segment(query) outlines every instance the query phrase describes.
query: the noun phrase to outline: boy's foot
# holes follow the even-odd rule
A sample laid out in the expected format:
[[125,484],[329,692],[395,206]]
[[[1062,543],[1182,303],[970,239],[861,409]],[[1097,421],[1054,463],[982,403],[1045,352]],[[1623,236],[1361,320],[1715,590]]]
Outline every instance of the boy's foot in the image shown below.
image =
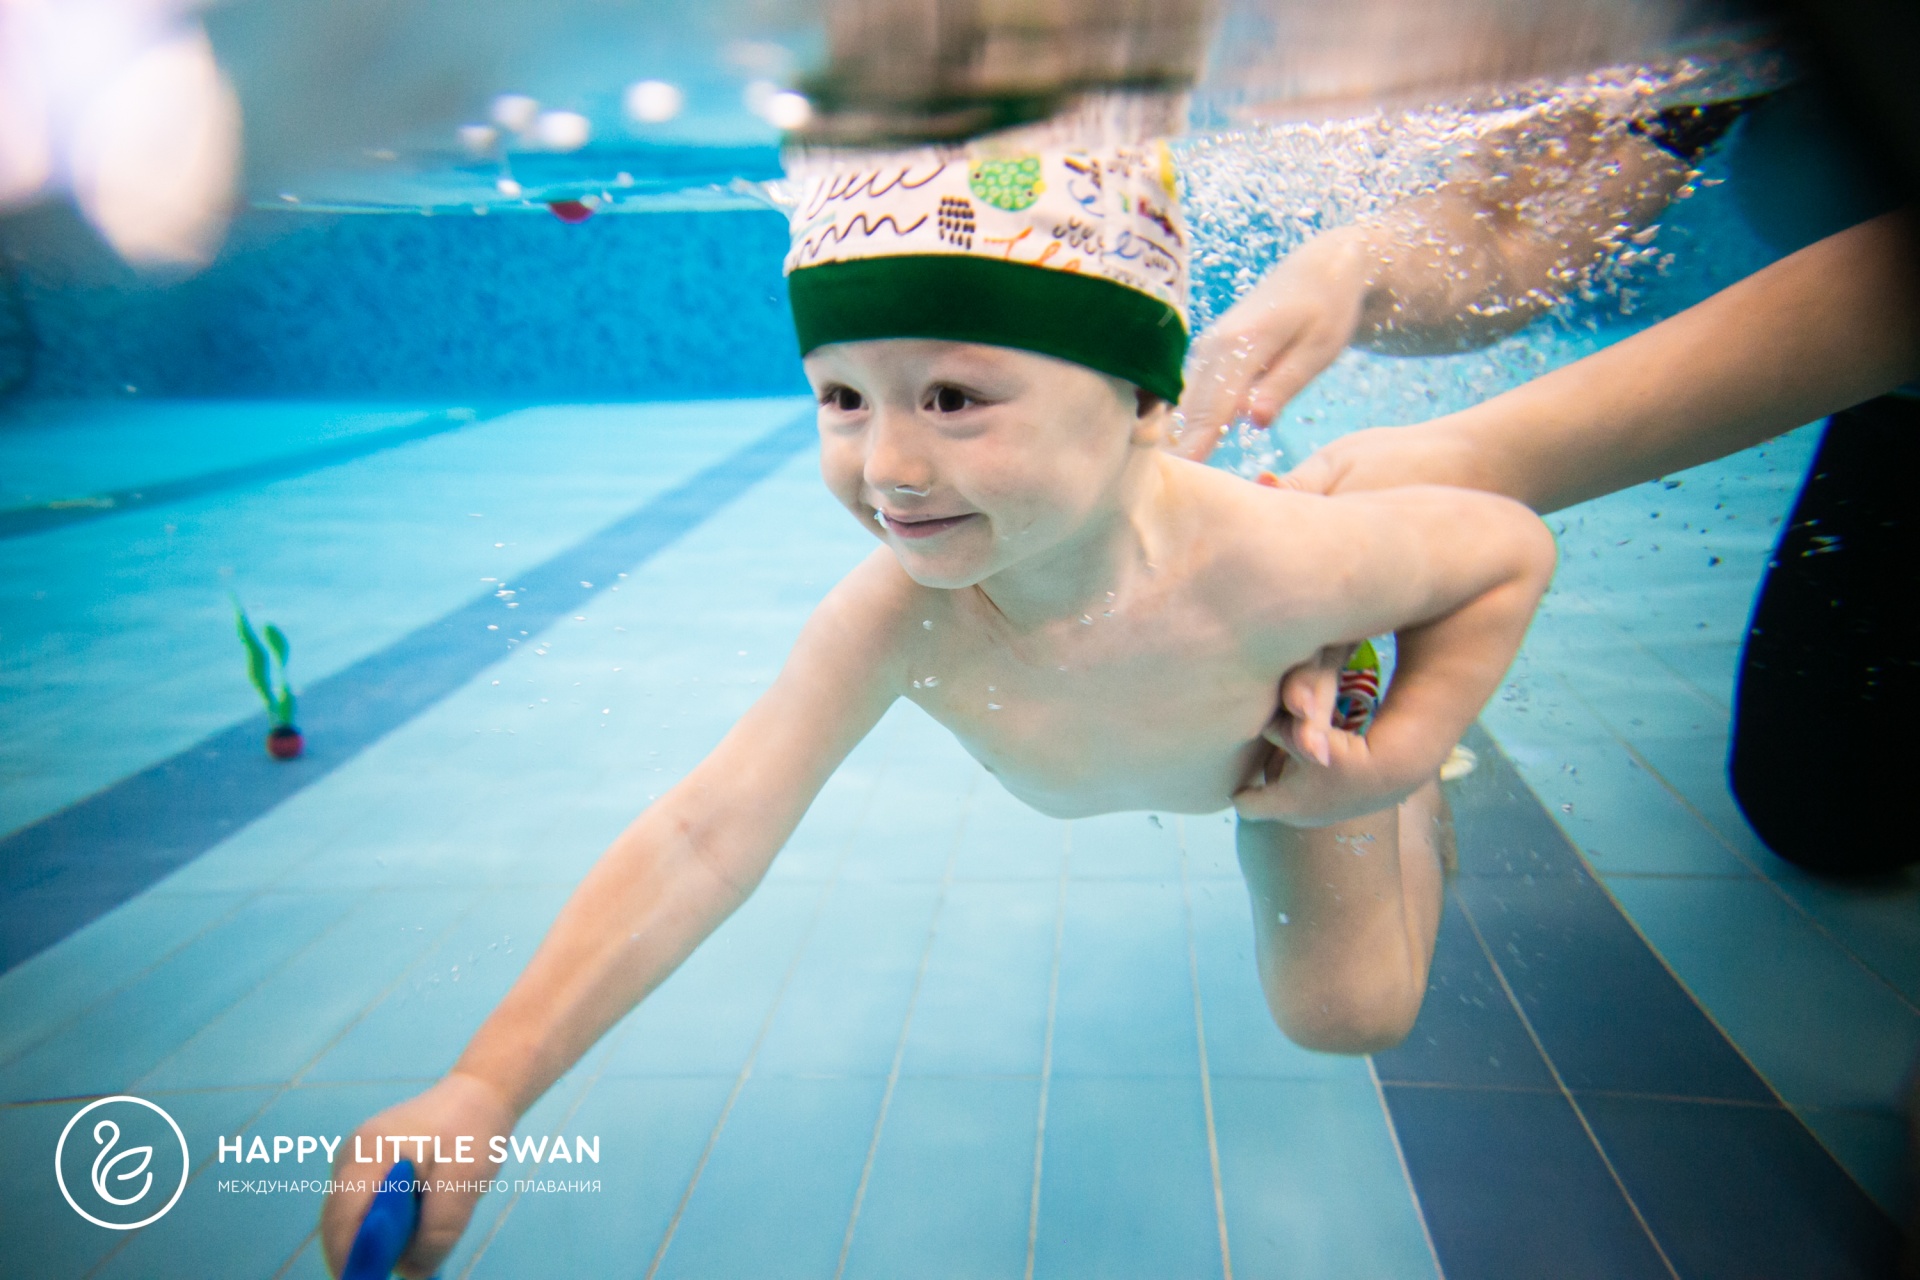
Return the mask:
[[1466,777],[1477,768],[1477,755],[1472,749],[1457,743],[1451,750],[1446,761],[1442,764],[1439,774],[1441,781],[1450,782]]

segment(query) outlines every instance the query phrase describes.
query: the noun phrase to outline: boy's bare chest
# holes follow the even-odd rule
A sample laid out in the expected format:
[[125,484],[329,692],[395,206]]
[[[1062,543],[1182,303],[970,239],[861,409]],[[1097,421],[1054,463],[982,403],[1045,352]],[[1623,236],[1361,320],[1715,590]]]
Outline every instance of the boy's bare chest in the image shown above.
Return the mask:
[[1012,793],[1041,811],[1064,817],[1128,809],[1210,812],[1226,806],[1265,750],[1258,737],[1276,705],[1277,673],[1256,671],[1230,637],[1202,626],[1173,630],[1091,617],[1079,630],[1028,638],[1016,645],[955,641],[931,647],[910,696],[950,730]]

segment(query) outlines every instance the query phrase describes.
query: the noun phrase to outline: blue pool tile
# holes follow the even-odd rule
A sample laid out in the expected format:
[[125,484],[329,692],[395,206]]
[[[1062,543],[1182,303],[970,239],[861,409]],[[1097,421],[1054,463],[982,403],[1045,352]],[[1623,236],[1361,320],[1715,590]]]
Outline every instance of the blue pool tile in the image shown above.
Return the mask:
[[[199,1275],[271,1275],[296,1254],[318,1222],[322,1199],[317,1186],[258,1194],[220,1190],[220,1180],[249,1179],[323,1182],[329,1170],[323,1153],[317,1151],[296,1162],[297,1152],[283,1155],[278,1162],[222,1163],[215,1159],[201,1165],[178,1206],[158,1223],[135,1234],[101,1274],[129,1278]],[[343,1135],[369,1116],[398,1100],[401,1092],[388,1086],[284,1091],[243,1125],[234,1122],[196,1135],[217,1156],[217,1136],[264,1136],[270,1145],[273,1135]],[[209,1096],[187,1094],[161,1098],[171,1111],[177,1099]]]
[[1186,815],[1177,818],[1189,879],[1198,880],[1223,879],[1238,881],[1243,879],[1236,850],[1235,817],[1231,812],[1222,814]]
[[1580,873],[1581,863],[1564,835],[1484,731],[1476,726],[1463,741],[1479,755],[1479,767],[1465,778],[1448,786],[1446,793],[1454,815],[1461,876],[1468,877],[1566,876]]
[[1043,881],[973,882],[950,884],[933,938],[907,1038],[901,1069],[908,1075],[1038,1075],[1042,1065],[1059,900],[1058,884]]
[[1904,1081],[1920,1053],[1920,1020],[1896,993],[1857,963],[1768,886],[1758,882],[1621,878],[1609,885],[1642,930],[1767,1079],[1790,1104],[1827,1107],[1894,1107],[1900,1105]]
[[658,1078],[599,1082],[561,1127],[561,1133],[600,1137],[601,1164],[581,1164],[570,1177],[600,1181],[600,1192],[521,1194],[468,1274],[482,1278],[567,1274],[643,1273],[659,1248],[733,1084],[731,1077]]
[[346,914],[354,903],[347,894],[262,895],[102,1002],[91,1007],[0,1069],[0,1097],[16,1100],[118,1092],[191,1038],[199,1029],[254,989],[261,979]]
[[83,1220],[64,1203],[52,1174],[53,1158],[62,1130],[84,1102],[0,1108],[0,1142],[15,1157],[0,1163],[0,1200],[7,1208],[0,1216],[0,1257],[4,1257],[9,1275],[60,1277],[85,1275],[93,1264],[123,1242],[124,1233],[103,1230]]
[[[50,1173],[51,1158],[60,1130],[85,1103],[77,1102],[0,1109],[0,1136],[9,1151],[32,1154],[31,1160],[18,1160],[19,1176],[0,1175],[0,1200],[8,1209],[0,1218],[0,1256],[6,1259],[8,1275],[84,1276],[98,1260],[151,1234],[169,1231],[175,1244],[194,1239],[192,1229],[172,1225],[218,1210],[216,1189],[201,1177],[192,1178],[169,1214],[151,1226],[132,1233],[106,1231],[81,1220],[64,1202]],[[217,1133],[234,1131],[275,1096],[270,1090],[240,1089],[150,1097],[179,1123],[196,1166],[211,1166]],[[145,1274],[163,1280],[209,1274],[194,1256],[183,1252],[178,1257],[152,1257]],[[217,1273],[221,1247],[216,1243],[203,1252]],[[107,1274],[139,1274],[109,1262]],[[84,1134],[84,1122],[68,1139],[71,1143]]]
[[488,890],[474,907],[455,918],[450,908],[428,915],[415,925],[415,931],[438,939],[427,952],[398,974],[393,988],[332,1044],[302,1078],[310,1083],[436,1078],[450,1066],[477,1028],[516,979],[568,894],[567,887],[551,887]]
[[1838,944],[1912,1003],[1920,1004],[1920,868],[1910,868],[1898,875],[1874,882],[1856,883],[1825,880],[1778,861],[1769,871],[1770,878],[1817,920]]
[[1900,1243],[1894,1225],[1844,1173],[1792,1115],[1778,1108],[1730,1106],[1659,1099],[1581,1096],[1580,1101],[1597,1136],[1680,1275],[1737,1280],[1800,1280],[1807,1277],[1879,1277],[1891,1274]]
[[1198,1070],[1196,1030],[1181,887],[1177,880],[1165,883],[1116,880],[1070,882],[1066,902],[1054,1044],[1055,1075],[1168,1076],[1192,1079]]
[[1180,873],[1180,839],[1174,815],[1123,812],[1075,820],[1069,824],[1072,853],[1072,876],[1076,879],[1144,879],[1160,881],[1176,880]]
[[1772,1095],[1594,882],[1583,876],[1459,880],[1455,890],[1548,1054],[1569,1087],[1767,1102]]
[[[15,963],[90,919],[112,889],[127,897],[183,864],[455,692],[508,653],[503,637],[482,627],[520,621],[531,629],[565,621],[594,589],[573,586],[597,579],[606,590],[621,565],[647,560],[701,524],[715,508],[784,463],[812,436],[810,426],[791,421],[668,489],[607,527],[569,546],[562,540],[545,561],[526,569],[521,602],[532,607],[517,615],[470,577],[449,610],[351,662],[302,690],[302,722],[312,741],[304,759],[285,767],[262,759],[258,745],[265,717],[243,720],[1,840],[9,892],[38,894],[40,924],[18,919],[6,934],[7,963]],[[95,898],[76,896],[63,880],[84,879]],[[337,519],[323,532],[341,535],[356,522]],[[417,491],[421,476],[402,467],[405,483]],[[389,540],[395,532],[388,521],[379,527]]]
[[1033,879],[1051,882],[1059,877],[1067,839],[1068,823],[1041,815],[1007,793],[997,780],[983,777],[973,791],[953,864],[955,879]]
[[[510,1186],[488,1190],[477,1203],[471,1221],[438,1273],[442,1276],[466,1275],[530,1194],[564,1194],[514,1190],[512,1180],[547,1176],[549,1165],[533,1160],[523,1145],[521,1157],[510,1153],[508,1161],[499,1166],[479,1165],[482,1170],[494,1169],[508,1180]],[[551,1139],[559,1133],[592,1135],[592,1129],[577,1129],[573,1120],[597,1077],[597,1068],[604,1059],[604,1048],[593,1050],[537,1100],[515,1125],[515,1136],[523,1143]],[[395,1082],[389,1086],[407,1095],[421,1087],[421,1082]],[[603,1141],[602,1156],[605,1161],[608,1151]],[[591,1171],[595,1166],[588,1160],[584,1166]]]
[[1401,1045],[1374,1056],[1375,1069],[1384,1082],[1458,1085],[1510,1089],[1555,1090],[1551,1075],[1454,897],[1449,895],[1436,944],[1427,995],[1412,1031]]
[[452,904],[442,900],[447,891],[401,890],[372,894],[334,926],[229,1009],[197,1029],[189,1040],[135,1083],[135,1092],[286,1082],[292,1079],[385,991],[397,972],[412,964],[432,940],[410,927],[423,915],[462,909],[472,898],[471,892],[454,892]]
[[1907,1221],[1916,1197],[1916,1173],[1910,1152],[1908,1115],[1896,1109],[1854,1109],[1796,1108],[1796,1114],[1832,1156],[1891,1219]]
[[1167,1277],[1221,1276],[1223,1265],[1199,1080],[1195,1077],[1176,1079],[1054,1078],[1049,1091],[1034,1274],[1041,1278],[1095,1276],[1163,1280]]
[[884,783],[876,789],[860,827],[850,842],[841,870],[844,878],[936,882],[944,876],[954,856],[970,788],[977,770],[943,783],[922,783],[902,778],[903,769],[890,769]]
[[1752,869],[1731,851],[1715,829],[1702,823],[1618,742],[1554,744],[1547,749],[1513,753],[1516,767],[1598,872],[1703,875],[1750,877]]
[[885,1084],[884,1078],[837,1079],[754,1076],[742,1092],[691,1197],[659,1271],[661,1277],[831,1277],[838,1263]]
[[1039,1079],[902,1078],[891,1101],[847,1260],[847,1277],[960,1277],[1021,1275],[1026,1259],[1039,1089]]
[[799,949],[807,938],[822,891],[814,885],[765,884],[622,1023],[606,1066],[609,1077],[720,1074],[730,1078],[746,1062],[765,1025],[769,1013]]
[[1512,1280],[1516,1277],[1553,1277],[1557,1280],[1669,1280],[1669,1274],[1563,1095],[1547,1093],[1391,1085],[1384,1086],[1395,1127],[1444,1276],[1451,1280]]
[[1294,1045],[1275,1026],[1261,989],[1253,953],[1253,935],[1246,889],[1236,875],[1234,880],[1196,880],[1189,885],[1195,955],[1204,1018],[1209,1070],[1215,1075],[1295,1079],[1339,1079],[1368,1081],[1365,1058],[1313,1052]]
[[1439,1278],[1413,1193],[1407,1181],[1379,1093],[1363,1073],[1357,1080],[1326,1081],[1214,1078],[1213,1095],[1227,1221],[1235,1274],[1350,1280],[1355,1277]]
[[849,881],[835,885],[773,1018],[755,1071],[778,1075],[832,1073],[885,1075],[890,1070],[935,915],[939,886],[933,884]]
[[237,891],[136,896],[22,965],[0,976],[0,1058],[11,1057],[81,1009],[103,998],[183,946],[240,906],[246,897]]

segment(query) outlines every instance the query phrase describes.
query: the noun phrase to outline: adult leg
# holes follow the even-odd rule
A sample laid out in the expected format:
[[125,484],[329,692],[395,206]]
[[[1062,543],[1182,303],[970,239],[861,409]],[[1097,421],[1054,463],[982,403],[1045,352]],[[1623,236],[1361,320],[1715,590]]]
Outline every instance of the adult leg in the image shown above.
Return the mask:
[[1832,875],[1882,875],[1920,859],[1902,801],[1913,770],[1915,717],[1920,711],[1920,638],[1914,601],[1920,598],[1920,520],[1916,520],[1912,479],[1920,454],[1920,400],[1888,396],[1832,417],[1762,586],[1743,648],[1729,764],[1732,791],[1756,832],[1776,854],[1809,870]]
[[1399,1044],[1411,1028],[1424,997],[1440,914],[1445,868],[1452,866],[1452,820],[1436,783],[1430,782],[1397,808],[1329,827],[1309,829],[1242,820],[1237,827],[1238,854],[1252,904],[1258,968],[1269,1007],[1279,1029],[1301,1046],[1326,1052],[1369,1053]]

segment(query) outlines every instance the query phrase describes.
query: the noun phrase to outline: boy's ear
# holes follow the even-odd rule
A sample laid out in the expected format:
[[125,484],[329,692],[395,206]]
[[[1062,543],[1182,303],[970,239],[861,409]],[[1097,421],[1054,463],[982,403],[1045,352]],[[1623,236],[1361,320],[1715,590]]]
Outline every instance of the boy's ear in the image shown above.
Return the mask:
[[1165,399],[1149,391],[1136,387],[1136,423],[1133,434],[1134,443],[1147,447],[1157,447],[1166,439],[1169,425],[1168,418],[1171,407]]

